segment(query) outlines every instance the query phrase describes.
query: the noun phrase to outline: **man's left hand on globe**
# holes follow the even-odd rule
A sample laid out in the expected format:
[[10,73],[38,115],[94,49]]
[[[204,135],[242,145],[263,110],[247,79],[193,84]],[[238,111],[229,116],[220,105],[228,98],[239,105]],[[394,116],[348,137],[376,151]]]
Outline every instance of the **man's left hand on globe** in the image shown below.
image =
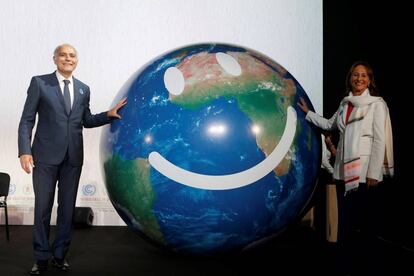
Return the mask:
[[196,44],[174,50],[153,60],[135,73],[125,85],[116,98],[128,98],[128,104],[119,110],[123,120],[115,120],[103,133],[101,143],[101,155],[108,194],[115,208],[124,221],[138,233],[155,244],[177,252],[206,255],[229,254],[240,251],[277,234],[297,219],[302,213],[314,190],[320,165],[321,144],[320,135],[306,123],[303,112],[296,109],[299,97],[306,98],[311,106],[304,90],[288,71],[271,59],[256,51],[228,44]]

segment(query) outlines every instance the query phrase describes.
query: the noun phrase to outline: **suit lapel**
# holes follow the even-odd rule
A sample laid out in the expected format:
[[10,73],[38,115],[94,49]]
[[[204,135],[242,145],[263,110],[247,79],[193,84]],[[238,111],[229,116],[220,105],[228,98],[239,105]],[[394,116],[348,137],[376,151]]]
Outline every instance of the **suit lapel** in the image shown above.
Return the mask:
[[79,104],[80,99],[82,94],[84,93],[78,80],[74,78],[73,77],[74,85],[74,92],[73,90],[74,97],[74,101],[72,107],[72,111],[76,110],[75,109]]

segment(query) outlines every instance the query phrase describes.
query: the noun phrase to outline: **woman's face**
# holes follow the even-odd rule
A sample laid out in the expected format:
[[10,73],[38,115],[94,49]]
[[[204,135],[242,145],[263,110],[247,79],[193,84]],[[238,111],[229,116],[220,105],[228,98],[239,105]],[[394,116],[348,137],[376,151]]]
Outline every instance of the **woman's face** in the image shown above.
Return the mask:
[[370,81],[367,70],[364,65],[357,65],[352,72],[350,80],[350,83],[352,88],[352,92],[354,96],[357,96],[361,94],[369,87]]

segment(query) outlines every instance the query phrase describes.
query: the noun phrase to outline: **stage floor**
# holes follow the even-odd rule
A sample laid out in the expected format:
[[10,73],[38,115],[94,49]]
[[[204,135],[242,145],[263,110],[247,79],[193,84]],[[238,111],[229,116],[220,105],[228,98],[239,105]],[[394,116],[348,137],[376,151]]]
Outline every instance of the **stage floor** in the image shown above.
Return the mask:
[[[189,257],[166,252],[152,246],[135,234],[127,227],[98,226],[82,229],[75,229],[72,244],[67,258],[72,270],[62,273],[51,267],[44,275],[180,275],[264,275],[265,270],[267,275],[341,275],[335,247],[322,240],[312,229],[302,226],[293,227],[266,244],[237,256],[221,258]],[[411,249],[402,247],[377,238],[376,244],[366,252],[362,250],[355,250],[353,261],[349,264],[353,271],[352,275],[414,275],[414,253]],[[10,241],[6,242],[5,231],[5,226],[0,226],[0,275],[4,276],[27,275],[30,268],[33,263],[31,226],[10,226]],[[55,230],[52,226],[52,235]]]

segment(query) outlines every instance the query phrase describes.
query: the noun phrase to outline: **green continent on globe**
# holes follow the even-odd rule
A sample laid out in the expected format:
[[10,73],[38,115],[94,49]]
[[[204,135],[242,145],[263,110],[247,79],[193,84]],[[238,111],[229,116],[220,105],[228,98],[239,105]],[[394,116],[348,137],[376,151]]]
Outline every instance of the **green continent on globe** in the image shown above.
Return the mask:
[[140,230],[150,237],[155,238],[158,242],[162,242],[162,235],[156,218],[153,214],[152,209],[156,197],[150,182],[150,171],[147,159],[138,158],[134,160],[122,160],[119,156],[115,155],[104,163],[106,183],[111,183],[107,187],[112,202],[118,204],[122,208],[127,208],[124,206],[128,206],[127,212],[131,214],[131,217],[135,218],[139,224],[141,228]]
[[[180,69],[186,79],[186,86],[182,94],[178,96],[170,95],[171,101],[185,108],[194,109],[210,103],[220,97],[231,99],[236,99],[240,110],[246,114],[260,130],[261,132],[257,139],[257,143],[267,157],[277,145],[280,140],[284,130],[286,121],[286,111],[288,106],[290,106],[296,93],[295,84],[289,79],[285,79],[283,75],[277,74],[265,64],[254,57],[244,54],[229,52],[239,63],[243,72],[242,76],[233,76],[229,74],[215,61],[214,63],[215,55],[202,52],[185,59],[175,67]],[[278,176],[285,174],[289,171],[291,157],[290,159],[289,153],[274,170]],[[254,108],[260,105],[260,109]]]

